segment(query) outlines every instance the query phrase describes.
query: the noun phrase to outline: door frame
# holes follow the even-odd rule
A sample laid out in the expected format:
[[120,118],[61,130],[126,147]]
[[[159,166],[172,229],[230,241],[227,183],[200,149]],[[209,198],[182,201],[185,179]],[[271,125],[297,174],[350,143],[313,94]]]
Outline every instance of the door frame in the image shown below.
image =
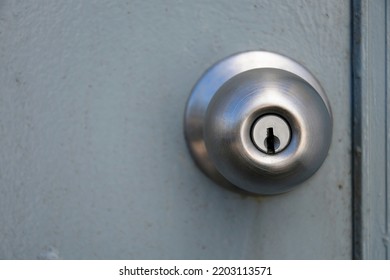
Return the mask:
[[352,88],[352,155],[353,217],[353,259],[390,259],[390,190],[389,186],[390,162],[390,106],[389,87],[390,75],[388,70],[390,63],[389,45],[390,37],[390,0],[352,0],[351,20],[352,32],[351,38]]

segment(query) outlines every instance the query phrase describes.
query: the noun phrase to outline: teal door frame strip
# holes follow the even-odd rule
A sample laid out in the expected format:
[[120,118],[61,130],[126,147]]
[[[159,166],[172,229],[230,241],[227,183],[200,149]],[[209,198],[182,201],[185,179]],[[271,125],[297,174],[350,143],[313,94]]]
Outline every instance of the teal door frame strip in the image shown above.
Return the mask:
[[390,0],[352,0],[352,107],[352,121],[353,131],[352,144],[353,154],[352,158],[354,195],[353,196],[353,259],[390,259],[390,192],[389,187],[390,161],[390,112],[389,83],[390,77],[388,69],[390,64],[389,58]]

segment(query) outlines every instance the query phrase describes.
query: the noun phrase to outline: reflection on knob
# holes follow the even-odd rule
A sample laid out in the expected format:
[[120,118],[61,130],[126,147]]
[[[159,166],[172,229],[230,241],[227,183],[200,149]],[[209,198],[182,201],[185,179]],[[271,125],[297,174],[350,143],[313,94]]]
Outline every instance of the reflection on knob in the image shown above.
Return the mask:
[[229,57],[210,68],[196,84],[187,103],[185,118],[185,135],[191,153],[200,168],[210,177],[221,185],[234,186],[251,193],[268,195],[282,193],[290,190],[313,175],[320,167],[325,159],[330,145],[332,133],[332,119],[330,107],[323,89],[309,71],[294,61],[278,54],[267,52],[246,52]]

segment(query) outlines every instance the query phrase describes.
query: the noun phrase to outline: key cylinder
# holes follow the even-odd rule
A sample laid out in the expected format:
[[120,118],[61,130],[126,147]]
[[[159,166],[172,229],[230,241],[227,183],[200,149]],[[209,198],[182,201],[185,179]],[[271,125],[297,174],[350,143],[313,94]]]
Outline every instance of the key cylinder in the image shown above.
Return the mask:
[[251,133],[251,137],[253,142],[258,149],[263,152],[269,154],[276,154],[280,152],[285,149],[288,145],[290,141],[291,137],[291,130],[289,124],[282,117],[272,114],[262,116],[254,122]]

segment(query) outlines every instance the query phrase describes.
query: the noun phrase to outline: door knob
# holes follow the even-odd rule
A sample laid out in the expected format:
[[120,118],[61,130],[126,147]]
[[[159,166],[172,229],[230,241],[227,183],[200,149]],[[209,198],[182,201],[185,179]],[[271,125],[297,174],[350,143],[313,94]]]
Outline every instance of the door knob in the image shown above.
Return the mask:
[[332,136],[332,118],[331,109],[325,93],[319,83],[309,71],[294,60],[275,53],[260,51],[253,51],[236,54],[220,61],[207,70],[194,87],[187,103],[184,124],[185,136],[191,154],[202,171],[219,184],[236,187],[255,194],[269,195],[282,193],[290,190],[313,175],[321,166],[327,155]]

